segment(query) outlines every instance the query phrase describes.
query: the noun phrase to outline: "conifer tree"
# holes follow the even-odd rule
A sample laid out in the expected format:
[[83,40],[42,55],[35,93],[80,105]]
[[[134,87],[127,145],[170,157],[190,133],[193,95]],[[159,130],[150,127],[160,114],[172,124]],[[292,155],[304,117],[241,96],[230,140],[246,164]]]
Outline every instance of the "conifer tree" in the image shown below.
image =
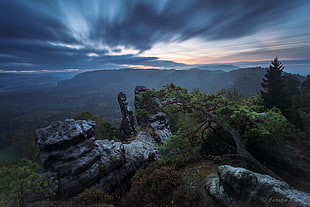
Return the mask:
[[282,113],[286,114],[290,104],[288,97],[284,88],[285,86],[282,76],[282,73],[284,68],[283,64],[279,61],[277,57],[271,62],[271,63],[264,76],[264,78],[261,85],[263,89],[261,92],[265,108],[268,109],[272,108],[274,106],[278,107],[282,112]]

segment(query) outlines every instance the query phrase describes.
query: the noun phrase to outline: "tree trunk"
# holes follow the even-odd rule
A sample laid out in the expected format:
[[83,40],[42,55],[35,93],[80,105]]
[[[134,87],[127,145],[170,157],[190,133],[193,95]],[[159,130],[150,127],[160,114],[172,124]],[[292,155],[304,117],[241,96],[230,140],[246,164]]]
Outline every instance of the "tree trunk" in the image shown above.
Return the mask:
[[242,160],[248,163],[252,164],[260,170],[260,171],[280,180],[282,180],[278,175],[261,163],[246,150],[246,144],[244,140],[240,135],[240,134],[236,132],[231,128],[223,123],[221,121],[219,117],[207,111],[203,111],[203,113],[207,115],[209,117],[209,121],[211,121],[215,123],[221,127],[228,133],[231,135],[236,145],[238,156],[242,158]]

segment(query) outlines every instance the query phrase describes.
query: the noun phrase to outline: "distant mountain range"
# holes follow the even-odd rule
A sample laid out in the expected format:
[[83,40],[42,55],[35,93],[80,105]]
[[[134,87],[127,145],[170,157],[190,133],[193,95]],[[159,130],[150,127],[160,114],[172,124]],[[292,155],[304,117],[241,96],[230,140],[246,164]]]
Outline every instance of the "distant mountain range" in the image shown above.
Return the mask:
[[[0,76],[0,80],[6,80],[1,82],[0,89],[5,92],[0,93],[0,112],[6,111],[27,113],[53,111],[57,111],[57,117],[59,120],[59,113],[69,114],[73,115],[82,111],[90,111],[96,114],[105,114],[106,117],[116,123],[120,116],[116,97],[119,92],[125,91],[132,105],[134,94],[134,89],[136,85],[141,85],[151,88],[159,89],[164,85],[172,83],[190,90],[197,89],[206,93],[213,93],[223,88],[230,90],[237,90],[245,96],[250,96],[256,94],[260,89],[260,84],[265,73],[266,69],[260,68],[248,68],[226,72],[222,70],[202,70],[198,69],[180,70],[136,69],[104,70],[87,72],[81,73],[70,79],[59,81],[60,77],[51,76],[27,75],[15,75],[5,74],[5,76]],[[66,119],[71,117],[62,117]]]
[[194,89],[198,89],[206,93],[213,93],[223,88],[240,91],[243,95],[248,96],[255,94],[260,88],[260,84],[264,75],[266,70],[261,68],[249,68],[245,69],[240,69],[227,72],[220,70],[202,70],[198,69],[182,70],[168,70],[148,69],[150,70],[136,69],[106,70],[86,72],[77,75],[73,78],[68,80],[62,81],[58,87],[64,90],[74,90],[75,92],[100,91],[111,92],[116,94],[121,91],[133,92],[135,86],[142,85],[151,88],[159,89],[163,86],[170,83],[186,88],[190,90]]
[[58,73],[36,74],[23,74],[5,73],[1,73],[0,76],[0,93],[11,92],[24,91],[35,90],[45,88],[57,87],[59,81],[65,79],[71,78],[76,74],[72,73],[65,72],[63,73]]

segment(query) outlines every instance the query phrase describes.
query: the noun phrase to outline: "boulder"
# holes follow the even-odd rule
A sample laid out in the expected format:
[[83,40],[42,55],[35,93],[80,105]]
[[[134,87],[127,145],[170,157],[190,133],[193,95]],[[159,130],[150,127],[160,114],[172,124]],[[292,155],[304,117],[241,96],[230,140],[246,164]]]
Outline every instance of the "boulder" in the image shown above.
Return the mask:
[[223,206],[235,207],[239,207],[246,206],[244,207],[259,206],[282,206],[303,207],[310,206],[310,194],[292,189],[286,182],[278,180],[268,175],[259,174],[243,168],[237,168],[227,165],[219,166],[218,171],[218,175],[210,175],[205,180],[205,188],[208,195],[209,195]]
[[38,156],[41,164],[43,172],[52,172],[57,178],[59,182],[60,192],[63,194],[73,194],[82,190],[84,185],[90,185],[96,181],[100,175],[100,167],[98,163],[101,156],[95,149],[94,142],[95,141],[94,134],[95,123],[93,121],[77,120],[69,119],[69,120],[54,122],[49,126],[45,128],[38,129],[36,133],[36,141],[40,151]]

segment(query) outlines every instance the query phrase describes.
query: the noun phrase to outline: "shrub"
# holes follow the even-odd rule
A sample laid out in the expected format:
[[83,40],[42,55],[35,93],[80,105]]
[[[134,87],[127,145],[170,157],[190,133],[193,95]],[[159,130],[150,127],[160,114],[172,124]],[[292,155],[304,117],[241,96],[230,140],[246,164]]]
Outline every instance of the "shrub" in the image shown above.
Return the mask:
[[75,203],[88,204],[105,203],[113,203],[114,200],[113,197],[106,192],[99,189],[89,189],[91,190],[86,190],[77,197],[75,201],[77,202]]
[[181,178],[180,174],[171,167],[166,166],[159,168],[154,164],[145,170],[141,170],[132,178],[131,183],[132,186],[131,189],[123,200],[122,203],[123,206],[137,206],[135,207],[144,206],[172,206],[169,204],[173,203],[173,192],[177,187],[181,185]]
[[173,135],[168,138],[166,144],[161,146],[160,147],[161,155],[161,159],[160,163],[165,165],[174,164],[181,165],[193,159],[194,159],[200,148],[200,144],[194,143],[196,144],[194,144],[189,136],[185,136],[179,133],[178,135]]
[[23,159],[19,161],[10,165],[4,165],[0,166],[0,206],[4,207],[19,206],[24,206],[26,202],[31,201],[35,198],[39,200],[38,196],[42,196],[45,198],[54,195],[57,186],[57,182],[51,175],[47,173],[41,174],[38,173],[39,168],[39,164],[38,164],[26,159]]

